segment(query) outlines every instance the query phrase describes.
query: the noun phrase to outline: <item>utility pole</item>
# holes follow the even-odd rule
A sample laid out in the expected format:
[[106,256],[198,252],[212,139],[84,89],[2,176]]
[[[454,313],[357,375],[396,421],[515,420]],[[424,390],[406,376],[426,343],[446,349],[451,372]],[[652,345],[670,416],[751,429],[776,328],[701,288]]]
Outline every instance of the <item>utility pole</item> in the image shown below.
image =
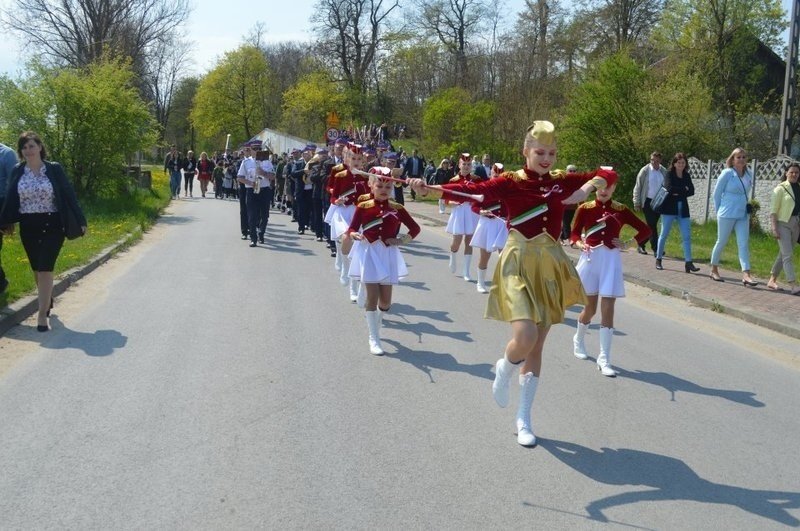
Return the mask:
[[798,62],[798,38],[800,38],[800,0],[793,0],[790,24],[790,31],[786,64],[785,78],[783,99],[779,140],[778,144],[779,154],[791,155],[791,145],[792,137],[791,132],[793,128],[792,117],[796,103],[796,69]]

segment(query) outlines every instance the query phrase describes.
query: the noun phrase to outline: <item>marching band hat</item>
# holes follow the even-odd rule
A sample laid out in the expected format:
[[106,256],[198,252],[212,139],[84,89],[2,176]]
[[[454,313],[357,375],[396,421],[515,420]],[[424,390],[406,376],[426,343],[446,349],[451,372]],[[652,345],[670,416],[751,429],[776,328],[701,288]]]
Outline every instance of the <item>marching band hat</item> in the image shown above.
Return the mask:
[[293,147],[290,153],[292,154],[301,152],[301,150],[299,148],[295,147]]
[[398,154],[395,152],[387,152],[383,154],[383,158],[391,160],[397,160],[398,158]]
[[326,148],[320,147],[316,149],[316,154],[321,155],[326,155],[328,154],[328,150]]
[[470,153],[461,153],[459,160],[460,162],[469,161],[471,162],[472,158]]
[[504,167],[505,166],[501,163],[495,163],[492,168],[494,172],[500,173],[503,171]]
[[614,171],[612,167],[608,166],[603,166],[596,171],[596,176],[603,178],[606,182],[606,186],[609,187],[615,184],[618,179],[618,175],[616,171]]
[[381,141],[376,144],[377,149],[384,149],[384,150],[389,148],[389,146],[388,142],[384,141]]
[[303,149],[302,151],[308,151],[315,152],[317,148],[316,144],[307,144]]
[[391,177],[391,169],[387,167],[379,166],[375,166],[370,168],[368,172],[382,177]]
[[362,153],[368,155],[372,155],[376,154],[376,149],[370,146],[366,146],[362,149]]

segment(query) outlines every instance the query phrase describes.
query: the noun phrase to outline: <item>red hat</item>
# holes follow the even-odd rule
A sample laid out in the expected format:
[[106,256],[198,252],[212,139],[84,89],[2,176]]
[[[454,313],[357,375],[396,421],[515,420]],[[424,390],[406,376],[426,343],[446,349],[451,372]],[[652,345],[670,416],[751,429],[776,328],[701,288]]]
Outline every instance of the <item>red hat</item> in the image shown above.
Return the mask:
[[460,161],[471,161],[471,154],[469,153],[461,153],[459,160]]
[[604,166],[596,171],[596,176],[603,178],[606,182],[606,186],[609,187],[613,185],[617,182],[618,178],[618,174],[609,166]]
[[379,166],[375,166],[371,168],[367,171],[371,174],[378,175],[382,177],[391,177],[391,169],[387,167]]
[[361,154],[362,152],[362,145],[353,143],[350,143],[348,146],[352,154]]

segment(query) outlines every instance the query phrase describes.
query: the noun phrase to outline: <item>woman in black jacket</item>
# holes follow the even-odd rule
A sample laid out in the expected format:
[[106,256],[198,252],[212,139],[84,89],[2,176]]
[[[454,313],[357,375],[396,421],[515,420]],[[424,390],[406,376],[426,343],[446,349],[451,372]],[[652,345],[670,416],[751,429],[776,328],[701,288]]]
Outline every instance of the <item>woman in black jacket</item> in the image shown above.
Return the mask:
[[47,160],[46,149],[41,140],[34,132],[28,131],[21,134],[18,141],[18,154],[23,161],[14,168],[9,182],[6,201],[0,214],[0,225],[5,233],[13,232],[13,223],[19,222],[20,238],[35,276],[38,290],[38,307],[37,330],[43,332],[50,330],[48,319],[53,303],[52,296],[54,276],[52,272],[65,238],[65,231],[70,219],[76,219],[84,235],[88,224],[78,203],[73,189],[61,165]]
[[662,224],[658,240],[656,259],[656,269],[663,270],[662,261],[666,240],[670,232],[673,222],[677,220],[681,231],[686,274],[700,270],[693,263],[691,247],[691,222],[687,198],[693,196],[695,191],[687,166],[687,160],[684,154],[679,152],[673,157],[663,184],[668,193],[660,211]]

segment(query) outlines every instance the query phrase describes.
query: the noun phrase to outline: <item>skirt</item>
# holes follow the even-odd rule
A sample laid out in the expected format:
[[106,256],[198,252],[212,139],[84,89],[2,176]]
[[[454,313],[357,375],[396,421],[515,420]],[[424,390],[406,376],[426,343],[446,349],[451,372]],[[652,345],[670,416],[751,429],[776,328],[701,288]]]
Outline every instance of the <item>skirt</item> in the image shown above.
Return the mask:
[[405,278],[408,273],[406,265],[402,257],[398,246],[387,246],[380,240],[370,243],[364,239],[355,242],[348,256],[351,261],[348,273],[350,278],[366,283],[377,283],[385,285],[398,285],[400,279]]
[[544,233],[527,240],[519,231],[511,230],[494,273],[484,318],[504,321],[531,320],[540,326],[548,326],[562,322],[568,307],[577,304],[586,305],[586,296],[575,268],[561,246],[548,234]]
[[62,221],[59,213],[53,213],[21,214],[19,225],[20,238],[33,271],[42,272],[52,272],[65,239],[65,234]]
[[479,216],[479,220],[471,241],[471,246],[491,252],[504,248],[508,235],[508,229],[504,219],[496,217]]
[[331,229],[331,239],[337,239],[348,230],[351,222],[354,216],[356,206],[354,205],[340,206],[342,205],[331,204],[327,211],[326,215],[324,219],[325,223],[329,224]]
[[474,234],[480,216],[471,210],[471,203],[465,202],[452,209],[446,228],[446,232],[455,235],[470,235]]
[[588,253],[583,252],[580,257],[576,269],[581,279],[585,292],[589,295],[597,295],[608,298],[618,298],[625,297],[625,292],[620,249],[610,249],[604,245],[599,245]]

